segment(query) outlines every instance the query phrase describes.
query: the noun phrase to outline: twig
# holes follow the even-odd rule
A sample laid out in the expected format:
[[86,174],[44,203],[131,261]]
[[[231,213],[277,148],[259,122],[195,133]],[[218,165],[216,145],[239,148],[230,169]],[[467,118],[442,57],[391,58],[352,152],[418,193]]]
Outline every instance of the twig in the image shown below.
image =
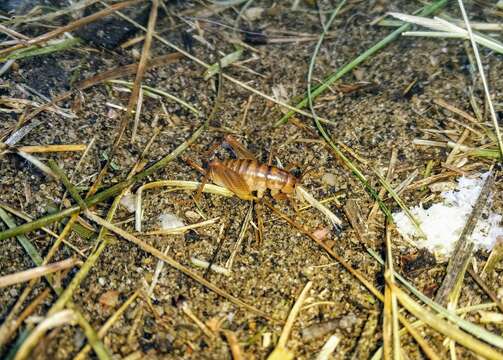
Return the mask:
[[240,347],[236,336],[235,333],[229,330],[223,330],[223,332],[229,344],[229,348],[230,348],[233,360],[244,360],[244,358],[242,354],[242,351]]
[[469,239],[485,206],[489,197],[494,180],[493,170],[487,175],[487,177],[477,200],[458,240],[452,256],[449,261],[446,271],[446,275],[435,297],[435,301],[442,305],[446,303],[451,292],[456,284],[463,278],[473,251],[474,243]]
[[466,269],[470,275],[486,294],[487,294],[500,310],[503,314],[503,304],[496,295],[478,274],[470,268]]

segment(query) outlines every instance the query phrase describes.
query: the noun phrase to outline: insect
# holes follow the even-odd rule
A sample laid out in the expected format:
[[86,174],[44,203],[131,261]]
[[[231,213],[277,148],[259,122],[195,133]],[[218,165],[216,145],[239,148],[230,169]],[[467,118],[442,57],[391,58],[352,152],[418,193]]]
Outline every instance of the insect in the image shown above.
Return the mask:
[[[299,179],[287,171],[274,166],[261,163],[257,161],[253,155],[231,136],[226,136],[225,140],[241,158],[239,159],[229,159],[221,161],[217,159],[212,160],[209,164],[202,186],[210,179],[216,184],[224,187],[232,191],[240,198],[244,200],[261,199],[266,191],[269,189],[273,197],[278,199],[285,198],[294,193],[297,183],[298,185]],[[256,191],[256,197],[252,194]]]
[[287,196],[294,192],[298,179],[289,172],[270,165],[262,164],[255,160],[249,159],[229,159],[224,161],[214,160],[209,164],[209,176],[213,182],[230,190],[236,194],[239,198],[246,200],[250,200],[254,198],[252,193],[256,192],[257,198],[261,199],[268,188],[274,198],[279,198]]

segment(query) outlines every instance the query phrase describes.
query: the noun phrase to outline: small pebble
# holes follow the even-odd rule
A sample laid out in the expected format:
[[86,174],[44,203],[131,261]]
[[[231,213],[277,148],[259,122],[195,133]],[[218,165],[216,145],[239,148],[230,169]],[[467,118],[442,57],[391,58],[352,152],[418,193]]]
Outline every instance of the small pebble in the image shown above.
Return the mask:
[[185,212],[185,217],[186,217],[191,220],[197,220],[201,218],[201,217],[197,212],[190,210],[189,210]]
[[194,230],[190,229],[184,234],[184,238],[186,242],[191,243],[199,240],[199,236],[197,232]]
[[333,186],[335,186],[337,182],[337,178],[335,174],[327,173],[323,175],[322,180],[322,181],[328,185]]
[[264,8],[258,7],[249,7],[244,13],[244,17],[249,21],[253,21],[261,18],[264,12]]
[[101,305],[113,308],[118,304],[119,298],[119,292],[115,290],[109,290],[102,294],[99,299],[99,302]]
[[436,193],[438,193],[455,189],[457,186],[457,184],[453,182],[437,182],[428,186],[431,192]]

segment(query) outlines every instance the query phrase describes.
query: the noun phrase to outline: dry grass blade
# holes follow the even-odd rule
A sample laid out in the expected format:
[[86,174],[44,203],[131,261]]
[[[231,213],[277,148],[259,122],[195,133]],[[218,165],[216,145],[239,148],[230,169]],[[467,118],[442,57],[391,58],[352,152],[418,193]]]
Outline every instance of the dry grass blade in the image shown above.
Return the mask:
[[476,272],[469,268],[467,270],[470,275],[481,288],[491,299],[496,305],[503,314],[503,303],[499,300],[497,296],[488,286],[484,281]]
[[496,242],[490,255],[486,262],[482,271],[482,274],[486,274],[491,273],[496,265],[497,264],[502,260],[503,260],[503,236],[499,236],[498,238],[497,236]]
[[503,53],[503,45],[498,40],[490,38],[492,37],[476,34],[471,34],[471,30],[468,31],[444,19],[436,17],[432,19],[423,17],[391,12],[390,15],[403,21],[416,24],[431,29],[439,31],[435,32],[406,32],[402,35],[414,35],[442,37],[451,37],[467,39],[471,38],[478,43],[487,47],[499,53]]
[[416,317],[432,328],[462,345],[471,350],[477,354],[489,359],[499,360],[503,357],[502,353],[498,352],[486,344],[478,340],[442,319],[439,319],[436,315],[431,313],[418,304],[398,287],[390,282],[389,275],[386,279],[393,292],[404,307]]
[[[372,283],[369,282],[360,272],[356,270],[343,258],[335,253],[331,248],[314,236],[302,226],[277,209],[270,203],[266,200],[262,199],[265,205],[299,231],[314,241],[328,253],[333,258],[341,264],[346,270],[363,284],[376,298],[382,302],[384,302],[384,295],[376,289]],[[430,347],[418,332],[411,331],[410,333],[418,343],[423,351],[428,354],[435,352]],[[398,318],[402,324],[408,323],[407,319],[398,313]],[[378,256],[374,252],[373,257]],[[399,278],[403,283],[404,279]],[[399,277],[396,273],[395,276]],[[370,253],[371,251],[367,248]],[[382,261],[379,257],[378,259]]]
[[[165,91],[149,86],[143,85],[141,88],[145,94],[151,97],[158,98],[157,94],[158,95],[165,97],[176,102],[185,107],[198,116],[202,115],[200,111],[193,106],[187,102]],[[133,84],[127,81],[117,80],[110,80],[109,82],[113,84],[120,84],[129,87]]]
[[[503,350],[503,338],[490,332],[483,328],[458,316],[453,312],[446,309],[419,291],[410,283],[398,273],[395,272],[394,275],[405,287],[424,303],[432,308],[440,314],[437,315],[444,317],[448,320],[454,323],[460,328],[486,342]],[[385,263],[382,258],[376,252],[369,248],[366,249],[383,267]],[[496,304],[490,304],[491,308]],[[401,316],[399,321],[403,322]]]
[[[43,111],[49,110],[53,109],[53,105],[68,98],[73,94],[75,90],[84,90],[91,87],[106,81],[137,73],[138,67],[138,63],[131,64],[112,69],[96,75],[81,81],[75,85],[74,89],[59,95],[49,102],[38,107],[32,112],[25,117],[24,122],[28,121]],[[160,56],[150,60],[147,65],[147,68],[150,69],[172,63],[181,58],[180,53],[171,53],[169,54]]]
[[15,305],[7,317],[2,321],[4,321],[0,329],[0,351],[3,347],[3,345],[7,342],[28,317],[32,315],[39,305],[40,305],[46,300],[49,295],[51,290],[47,288],[39,294],[21,313],[16,319],[14,319],[15,315],[19,312],[19,307],[24,303],[24,299],[29,295],[24,295],[27,291],[23,291],[22,295],[18,299]]
[[[169,154],[143,171],[133,176],[129,177],[124,181],[109,188],[85,200],[87,206],[89,207],[116,195],[136,182],[149,176],[176,158],[192,144],[202,133],[208,125],[204,124],[193,133],[191,137],[181,144]],[[0,232],[0,241],[11,237],[38,229],[66,217],[79,212],[80,206],[74,206],[53,214],[49,215],[25,224]]]
[[[139,295],[139,291],[135,291],[117,310],[103,325],[100,329],[97,334],[100,339],[104,337],[110,328],[117,322],[119,318],[137,298]],[[91,345],[87,344],[75,357],[74,360],[85,360],[88,353],[91,349]]]
[[[198,190],[200,183],[193,181],[166,180],[162,181],[158,181],[145,184],[139,187],[136,193],[135,218],[135,230],[140,233],[142,232],[142,214],[143,216],[142,203],[143,193],[145,190],[165,187],[171,187],[176,190]],[[206,184],[202,190],[204,192],[230,197],[236,195],[227,189],[216,185]]]
[[53,315],[48,317],[43,321],[41,322],[24,342],[20,349],[18,351],[16,355],[15,360],[23,360],[29,357],[32,350],[37,343],[41,335],[42,335],[48,330],[68,324],[76,325],[77,321],[75,314],[72,310],[64,310]]
[[378,178],[382,186],[387,190],[390,195],[396,202],[405,213],[410,220],[416,228],[417,234],[422,238],[427,238],[423,230],[422,230],[419,222],[412,213],[407,206],[399,196],[396,191],[392,188],[388,181],[382,176],[380,175],[378,171],[374,169],[374,173]]
[[[289,110],[311,118],[312,116],[310,113],[297,108],[278,100],[272,96],[266,94],[237,79],[236,79],[229,75],[222,73],[222,77],[245,89],[266,99]],[[211,66],[198,58],[194,56],[157,34],[152,35],[159,41],[182,54],[207,69]],[[117,12],[117,14],[132,24],[146,32],[146,28],[122,13]],[[326,124],[336,126],[335,122],[320,117],[318,120]],[[99,2],[107,7],[111,6],[101,1]]]
[[165,262],[169,265],[195,280],[204,286],[235,304],[269,320],[273,320],[272,318],[262,311],[257,309],[254,307],[231,295],[208,281],[201,276],[182,265],[170,257],[138,238],[125,231],[105,220],[89,212],[86,212],[86,216],[91,220],[115,233],[125,239],[135,244],[145,251]]
[[[411,24],[404,24],[374,45],[365,51],[348,63],[344,65],[324,80],[322,84],[311,91],[309,90],[306,97],[300,102],[288,113],[275,123],[275,127],[283,124],[296,112],[300,112],[301,109],[309,105],[310,101],[309,99],[317,97],[331,86],[335,82],[340,79],[346,74],[392,42],[400,36],[404,32],[410,28]],[[427,16],[435,12],[443,7],[447,4],[448,0],[439,0],[422,8],[419,15]]]
[[6,49],[0,50],[0,56],[5,56],[10,53],[21,48],[45,42],[62,34],[66,32],[69,32],[90,23],[102,18],[116,11],[137,3],[141,2],[143,0],[131,0],[123,2],[112,5],[107,9],[100,11],[88,16],[72,22],[64,26],[59,27],[54,30],[31,39],[24,42],[24,43],[13,46]]
[[211,264],[210,262],[192,257],[191,258],[191,263],[196,266],[204,269],[213,271],[216,273],[221,274],[227,276],[231,276],[231,272],[227,268],[215,264]]
[[97,0],[82,0],[74,3],[70,6],[62,8],[62,9],[38,16],[16,16],[12,22],[12,23],[17,25],[30,23],[44,21],[50,21],[58,17],[72,12],[76,12],[85,8],[97,2]]
[[94,330],[80,312],[75,309],[71,309],[69,310],[64,310],[51,315],[44,320],[39,324],[37,326],[26,339],[18,350],[14,359],[17,360],[23,360],[29,358],[31,352],[45,333],[48,330],[68,324],[73,325],[79,324],[97,356],[101,360],[112,360],[108,350],[99,340]]
[[305,200],[312,206],[314,207],[324,214],[328,219],[332,226],[342,225],[342,221],[329,209],[314,198],[306,189],[299,185],[297,185],[296,190],[302,197]]
[[330,359],[333,352],[334,352],[340,341],[340,338],[336,335],[331,335],[324,345],[316,358],[316,360],[328,360]]
[[253,203],[250,201],[250,205],[246,215],[241,226],[237,241],[234,244],[231,254],[228,259],[225,266],[229,271],[232,271],[234,261],[245,237],[248,228],[252,218],[253,207]]
[[217,217],[212,219],[207,220],[197,223],[179,227],[167,229],[163,229],[146,232],[144,235],[159,235],[178,234],[182,234],[188,231],[189,230],[209,225],[216,223],[216,222],[221,218]]
[[299,231],[307,236],[314,241],[320,246],[332,257],[336,260],[348,271],[354,276],[375,296],[381,301],[385,300],[384,299],[383,295],[358,271],[353,268],[348,262],[340,256],[335,253],[330,247],[311,233],[303,226],[299,224],[285,214],[280,211],[273,206],[270,202],[263,198],[262,201],[265,205]]
[[[401,349],[400,342],[398,318],[399,311],[396,296],[391,290],[388,284],[386,284],[385,293],[385,315],[383,323],[383,334],[387,333],[388,350],[384,345],[385,360],[386,359],[400,360]],[[390,282],[395,283],[395,280],[393,274],[394,272],[390,225],[389,221],[387,221],[385,234],[386,242],[386,264],[385,271],[389,272],[389,276]]]
[[22,151],[26,153],[43,153],[66,152],[78,152],[83,151],[87,148],[85,144],[69,144],[67,145],[41,145],[23,146],[17,147],[17,150]]
[[289,314],[275,349],[267,359],[270,360],[293,359],[294,355],[287,349],[286,344],[292,330],[294,322],[298,315],[301,309],[303,304],[306,299],[313,284],[310,280],[304,287],[301,293],[297,299]]
[[6,275],[0,277],[0,288],[5,287],[34,279],[39,278],[48,274],[56,272],[73,267],[82,263],[79,259],[72,258],[41,266],[12,274]]
[[229,345],[231,352],[233,360],[243,360],[245,359],[243,355],[237,338],[234,332],[233,332],[229,330],[224,330],[223,332]]
[[158,0],[153,0],[152,6],[149,17],[148,27],[146,39],[143,48],[131,94],[129,100],[126,114],[122,115],[118,130],[114,140],[106,162],[100,171],[88,194],[91,196],[96,192],[99,185],[106,174],[112,162],[112,160],[115,155],[127,127],[129,117],[138,100],[138,96],[141,88],[141,82],[146,69],[147,62],[152,42],[152,36],[157,18]]
[[[491,96],[485,74],[484,69],[480,57],[474,34],[473,33],[462,0],[458,0],[459,7],[463,16],[467,31],[475,56],[478,69],[482,82],[486,100],[488,105],[496,135],[500,154],[500,162],[503,162],[503,141],[502,136],[499,125],[497,116],[493,105]],[[503,52],[503,45],[501,46],[502,50],[499,52]]]
[[147,31],[136,75],[131,94],[128,105],[128,114],[132,111],[137,102],[141,86],[141,82],[146,69],[148,58],[150,53],[150,49],[152,44],[152,35],[153,35],[157,19],[158,5],[158,0],[152,0],[152,4],[147,27]]
[[44,173],[49,176],[55,179],[59,178],[58,177],[51,169],[40,160],[36,157],[20,150],[16,150],[16,154],[28,161]]
[[86,204],[75,187],[70,181],[66,175],[60,167],[56,164],[57,163],[50,158],[49,163],[50,167],[58,177],[58,178],[63,184],[72,197],[81,208],[82,209],[88,209]]
[[196,325],[210,340],[214,339],[215,335],[206,325],[205,323],[196,316],[190,307],[188,303],[188,301],[184,300],[177,304],[177,305],[188,318],[193,321]]

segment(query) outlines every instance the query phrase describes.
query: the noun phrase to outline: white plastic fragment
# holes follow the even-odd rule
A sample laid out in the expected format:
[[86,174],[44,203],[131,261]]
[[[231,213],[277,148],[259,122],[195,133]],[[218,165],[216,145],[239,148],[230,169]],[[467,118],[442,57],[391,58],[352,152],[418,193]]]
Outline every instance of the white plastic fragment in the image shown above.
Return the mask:
[[120,201],[120,204],[127,209],[127,211],[131,213],[135,212],[136,208],[136,195],[131,193],[123,196]]
[[[415,238],[418,245],[428,249],[436,255],[442,257],[450,257],[456,242],[459,238],[468,218],[479,195],[488,173],[467,177],[459,177],[456,189],[444,191],[440,194],[442,202],[434,204],[426,210],[420,205],[410,209],[414,216],[419,222],[421,228],[426,236],[425,240],[417,239],[416,229],[407,216],[402,212],[394,213],[393,218],[401,235],[410,238]],[[500,224],[503,216],[490,211],[488,214],[480,217],[471,237],[476,249],[491,250],[495,243],[497,236],[503,235],[503,228]]]
[[161,229],[167,230],[170,229],[177,228],[185,226],[185,224],[182,219],[181,219],[175,215],[170,213],[164,213],[159,216],[159,218],[161,225]]

